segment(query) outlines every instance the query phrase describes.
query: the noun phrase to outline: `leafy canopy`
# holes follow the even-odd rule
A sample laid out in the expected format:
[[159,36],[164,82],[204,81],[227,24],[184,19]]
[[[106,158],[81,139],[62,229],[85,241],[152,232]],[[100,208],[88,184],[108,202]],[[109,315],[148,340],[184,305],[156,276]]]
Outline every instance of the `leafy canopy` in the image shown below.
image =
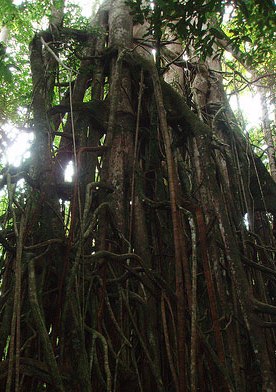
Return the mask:
[[[199,56],[204,57],[213,53],[214,45],[219,40],[227,40],[236,51],[241,51],[244,62],[255,67],[274,69],[275,65],[275,45],[273,49],[275,38],[276,17],[275,16],[275,3],[271,0],[247,0],[243,1],[239,0],[223,0],[225,1],[213,0],[209,1],[203,0],[157,0],[153,2],[141,0],[128,0],[137,21],[141,23],[145,17],[150,23],[150,28],[149,32],[155,35],[164,33],[169,26],[172,32],[186,44],[191,44]],[[224,20],[227,13],[228,21]]]
[[[35,33],[48,28],[51,15],[51,9],[52,5],[59,6],[60,0],[51,1],[43,0],[25,0],[20,5],[16,5],[10,0],[1,0],[0,15],[0,20],[2,20],[2,27],[0,24],[0,32],[5,27],[8,31],[8,39],[6,43],[0,43],[0,81],[1,85],[0,104],[0,124],[8,121],[12,121],[23,125],[26,121],[26,112],[31,104],[32,98],[32,90],[30,73],[29,54],[29,45]],[[80,6],[73,3],[68,2],[64,10],[64,17],[63,24],[67,27],[81,28],[86,29],[88,25],[88,19],[82,16]]]
[[[271,0],[226,0],[222,1],[214,0],[157,0],[153,2],[144,0],[128,0],[136,22],[142,23],[145,17],[149,21],[150,27],[148,33],[152,35],[157,44],[166,37],[168,29],[187,47],[192,46],[198,55],[202,58],[212,54],[215,47],[222,41],[230,43],[233,50],[239,51],[239,58],[246,65],[255,69],[258,74],[266,72],[274,72],[275,66],[275,3]],[[28,55],[29,51],[28,46],[36,31],[47,28],[51,12],[52,5],[57,6],[61,0],[25,0],[19,5],[13,4],[12,0],[1,0],[0,19],[9,32],[8,43],[0,43],[0,80],[1,84],[0,105],[0,123],[10,120],[21,124],[26,121],[26,111],[31,104],[31,84],[29,60]],[[73,3],[67,3],[64,12],[64,25],[68,27],[82,28],[87,29],[88,20],[81,15],[79,6]],[[70,48],[68,48],[68,58],[64,61],[70,61]],[[220,48],[219,56],[224,51]],[[224,19],[227,13],[228,20]]]

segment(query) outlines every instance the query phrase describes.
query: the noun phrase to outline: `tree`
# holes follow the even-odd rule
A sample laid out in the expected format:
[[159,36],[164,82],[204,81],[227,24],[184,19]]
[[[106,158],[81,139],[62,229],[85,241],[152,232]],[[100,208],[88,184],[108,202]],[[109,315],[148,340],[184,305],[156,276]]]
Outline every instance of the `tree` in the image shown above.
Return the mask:
[[[229,105],[223,84],[222,53],[220,47],[228,47],[248,65],[235,29],[229,34],[222,24],[224,2],[158,1],[152,8],[146,3],[134,2],[131,9],[123,0],[112,0],[103,3],[90,26],[85,29],[70,25],[63,1],[54,1],[49,13],[50,27],[35,33],[30,44],[30,59],[32,90],[30,119],[27,124],[35,134],[31,157],[17,169],[9,166],[3,169],[1,185],[7,192],[6,205],[1,218],[1,311],[0,315],[1,391],[164,391],[272,391],[275,384],[275,235],[272,224],[275,211],[276,185],[261,159],[256,156],[248,140],[240,128]],[[255,7],[275,7],[269,2],[240,2],[236,4],[235,19]],[[64,182],[64,170],[72,160],[74,168],[73,182]],[[263,41],[266,46],[272,33],[269,29]],[[246,23],[249,30],[254,24],[248,16]],[[19,189],[18,179],[24,179],[24,189]],[[156,49],[156,63],[153,59],[152,49]],[[184,50],[189,59],[183,59]]]

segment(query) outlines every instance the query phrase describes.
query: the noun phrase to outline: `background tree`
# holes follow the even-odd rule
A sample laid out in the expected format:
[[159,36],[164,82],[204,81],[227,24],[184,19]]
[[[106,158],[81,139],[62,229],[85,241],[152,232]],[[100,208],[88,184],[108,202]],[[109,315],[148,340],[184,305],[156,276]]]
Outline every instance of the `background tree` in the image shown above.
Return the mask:
[[[10,40],[4,41],[0,66],[4,96],[1,106],[3,144],[8,121],[15,121],[21,129],[35,134],[30,157],[18,167],[7,165],[2,171],[1,253],[0,338],[2,391],[178,391],[272,391],[275,384],[275,236],[274,225],[276,185],[265,166],[267,158],[272,176],[274,172],[275,150],[272,122],[263,126],[270,131],[269,149],[258,158],[231,109],[225,93],[256,84],[273,98],[274,56],[263,57],[271,46],[274,26],[274,2],[243,1],[231,2],[180,1],[132,2],[128,5],[122,0],[104,1],[90,25],[80,17],[74,7],[57,0],[47,6],[42,2],[24,2],[19,7],[6,0],[4,27],[10,31]],[[64,181],[64,173],[70,162],[74,169],[73,181]],[[23,53],[30,40],[30,76]],[[46,14],[49,27],[37,30],[35,25]],[[226,62],[222,56],[226,48],[236,59]],[[227,6],[231,15],[227,24],[222,20]],[[254,70],[253,80],[248,80],[244,69]],[[16,50],[8,51],[10,41]]]

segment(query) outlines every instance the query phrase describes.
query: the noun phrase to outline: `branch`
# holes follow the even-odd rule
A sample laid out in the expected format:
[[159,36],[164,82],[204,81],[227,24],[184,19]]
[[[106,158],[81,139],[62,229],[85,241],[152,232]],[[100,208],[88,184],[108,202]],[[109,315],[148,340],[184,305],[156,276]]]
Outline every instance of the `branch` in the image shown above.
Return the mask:
[[261,327],[266,328],[275,328],[276,326],[276,322],[272,322],[258,321],[258,323]]
[[260,301],[255,298],[252,298],[251,301],[253,306],[253,310],[256,312],[265,313],[267,314],[276,315],[276,306],[275,306],[268,304],[264,303]]
[[66,65],[64,63],[56,54],[50,47],[48,43],[47,44],[41,35],[41,42],[45,47],[48,51],[54,58],[62,67],[70,72],[70,76],[75,71]]
[[[20,168],[19,166],[18,171],[16,174],[10,176],[10,180],[11,184],[16,184],[19,180],[23,178],[31,187],[35,188],[36,184],[34,180],[24,171],[20,171],[19,173]],[[4,174],[0,182],[0,189],[2,189],[6,184],[7,186],[7,174]]]
[[60,244],[64,243],[64,240],[56,238],[54,239],[50,239],[40,243],[34,244],[36,245],[26,246],[25,245],[24,250],[31,250],[39,248],[46,246],[50,246],[48,245],[55,243],[60,243]]
[[272,275],[275,277],[276,277],[276,271],[270,268],[252,261],[251,261],[247,259],[243,256],[243,262],[250,267],[254,268],[263,272],[267,274]]
[[106,384],[107,392],[111,392],[111,373],[109,365],[108,350],[108,344],[104,336],[100,333],[94,329],[93,329],[85,324],[85,329],[91,333],[95,339],[97,338],[101,341],[103,349],[103,357],[104,365],[106,376]]
[[[128,261],[132,259],[138,262],[138,264],[142,267],[143,271],[148,277],[151,281],[155,283],[159,288],[164,290],[169,293],[171,297],[176,298],[170,287],[166,282],[160,275],[144,266],[144,263],[141,257],[134,253],[118,254],[103,250],[95,253],[91,255],[86,255],[84,259],[109,259],[107,258],[117,261]],[[124,266],[127,270],[140,279],[139,274],[129,267],[126,263]],[[100,263],[104,263],[101,260]]]

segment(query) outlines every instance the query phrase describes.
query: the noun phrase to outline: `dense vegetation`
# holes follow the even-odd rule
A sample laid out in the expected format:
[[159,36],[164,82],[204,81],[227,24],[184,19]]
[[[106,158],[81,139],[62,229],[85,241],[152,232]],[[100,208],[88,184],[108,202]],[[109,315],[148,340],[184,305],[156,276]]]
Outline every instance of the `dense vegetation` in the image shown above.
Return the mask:
[[[275,32],[275,6],[273,1],[159,0],[154,2],[113,0],[103,2],[91,20],[81,16],[79,7],[61,0],[27,0],[15,6],[11,0],[1,0],[0,78],[1,82],[0,111],[1,149],[4,155],[10,143],[23,135],[33,143],[17,166],[3,158],[1,164],[0,245],[0,391],[94,391],[163,391],[274,391],[276,370],[275,235],[276,202],[275,124],[272,117],[275,101],[275,51],[273,47]],[[259,92],[262,106],[262,124],[249,130],[240,106],[234,114],[228,99],[234,94],[238,100],[248,91]],[[67,166],[74,168],[72,181],[64,181]]]

